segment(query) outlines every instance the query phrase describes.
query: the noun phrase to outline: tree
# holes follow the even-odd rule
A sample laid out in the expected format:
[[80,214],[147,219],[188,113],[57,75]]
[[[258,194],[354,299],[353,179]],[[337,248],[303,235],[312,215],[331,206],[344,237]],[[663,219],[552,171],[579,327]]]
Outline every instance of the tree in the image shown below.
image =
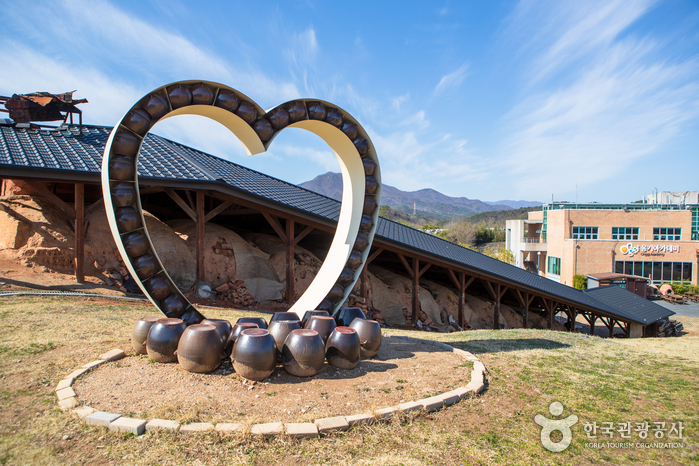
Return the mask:
[[586,276],[581,274],[576,274],[573,278],[573,286],[574,288],[582,290],[587,289],[588,280]]

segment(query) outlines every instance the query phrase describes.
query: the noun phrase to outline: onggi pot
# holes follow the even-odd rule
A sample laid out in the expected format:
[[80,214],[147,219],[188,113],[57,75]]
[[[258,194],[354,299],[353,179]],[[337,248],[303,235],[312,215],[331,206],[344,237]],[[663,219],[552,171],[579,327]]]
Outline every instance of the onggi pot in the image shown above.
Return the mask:
[[311,317],[316,316],[320,316],[329,317],[329,315],[328,311],[320,310],[310,310],[305,312],[303,317],[301,321],[301,324],[302,328],[305,328],[308,321]]
[[325,349],[325,354],[328,361],[333,366],[344,369],[353,369],[358,364],[360,356],[360,342],[357,333],[352,327],[341,326],[334,329],[327,341]]
[[173,318],[163,318],[156,321],[151,327],[147,337],[146,343],[147,353],[149,357],[157,362],[165,363],[177,361],[175,353],[177,349],[179,341],[183,333],[186,328],[186,324],[181,319]]
[[317,331],[321,337],[324,343],[325,343],[332,332],[336,327],[335,321],[332,317],[316,316],[312,316],[308,321],[305,328],[308,329]]
[[259,328],[258,325],[259,324],[247,322],[239,322],[241,323],[236,323],[231,332],[227,344],[226,348],[226,352],[227,356],[231,356],[233,347],[237,338],[239,337],[240,333],[244,330],[255,328]]
[[286,321],[300,320],[299,316],[294,312],[275,312],[270,320],[270,324],[275,321],[283,320]]
[[231,330],[232,332],[232,327],[229,321],[224,319],[205,319],[199,323],[206,324],[214,326],[220,335],[221,345],[224,349],[230,337]]
[[261,317],[242,317],[237,320],[236,323],[256,323],[260,329],[267,329],[268,327],[267,323],[265,319]]
[[340,326],[350,326],[352,322],[355,318],[359,318],[366,319],[364,312],[358,307],[348,307],[341,309],[336,317],[337,325]]
[[291,331],[301,328],[299,320],[274,320],[270,322],[268,331],[274,339],[278,352],[281,353],[282,348],[287,337]]
[[205,324],[194,324],[186,328],[179,341],[176,354],[179,364],[186,370],[190,372],[203,373],[210,372],[217,368],[220,364],[222,355],[222,348],[220,334],[218,330],[213,325]]
[[352,328],[357,332],[360,342],[360,356],[363,358],[370,358],[377,354],[380,348],[382,340],[382,335],[380,326],[378,322],[372,320],[356,318],[352,322],[350,326]]
[[158,320],[163,317],[143,317],[138,319],[133,329],[131,338],[132,346],[136,353],[141,354],[147,354],[146,346],[144,344],[151,326]]
[[321,337],[315,330],[301,329],[297,329],[290,332],[286,339],[282,349],[282,361],[284,369],[289,373],[296,376],[305,377],[316,375],[321,371],[324,365],[325,357],[325,348]]
[[276,366],[277,360],[277,351],[274,339],[266,329],[245,329],[237,339],[234,346],[232,360],[235,371],[244,378],[254,380],[260,380],[265,378],[272,374]]

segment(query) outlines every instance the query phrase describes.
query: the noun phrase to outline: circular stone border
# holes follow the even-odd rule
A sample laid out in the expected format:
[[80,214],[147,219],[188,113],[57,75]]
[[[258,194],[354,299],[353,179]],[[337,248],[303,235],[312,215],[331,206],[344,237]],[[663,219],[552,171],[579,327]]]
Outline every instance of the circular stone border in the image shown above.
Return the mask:
[[[476,356],[469,352],[444,343],[412,337],[384,335],[385,338],[409,340],[433,345],[450,351],[473,363],[470,381],[466,386],[460,387],[438,395],[377,410],[373,413],[365,413],[316,419],[314,423],[290,423],[274,422],[251,425],[249,433],[265,437],[285,434],[291,437],[304,438],[318,437],[322,433],[347,430],[352,426],[388,420],[400,414],[422,410],[433,412],[454,404],[470,396],[480,394],[485,388],[485,366]],[[248,428],[242,423],[197,423],[181,424],[173,420],[155,419],[148,420],[122,417],[120,414],[98,411],[88,406],[78,407],[78,398],[72,386],[79,377],[104,363],[119,360],[126,356],[122,349],[115,349],[99,356],[97,360],[91,362],[72,372],[57,384],[55,391],[58,399],[58,407],[63,411],[71,410],[90,425],[109,427],[112,431],[140,435],[147,431],[157,429],[183,433],[215,431],[246,433]]]

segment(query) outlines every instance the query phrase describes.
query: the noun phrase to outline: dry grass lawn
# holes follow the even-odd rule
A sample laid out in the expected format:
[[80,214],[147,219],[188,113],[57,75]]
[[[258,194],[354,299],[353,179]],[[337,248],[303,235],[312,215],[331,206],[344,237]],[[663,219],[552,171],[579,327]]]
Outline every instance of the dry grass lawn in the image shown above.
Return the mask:
[[[247,435],[225,436],[214,433],[188,436],[150,432],[137,438],[87,426],[73,414],[58,411],[54,391],[57,382],[76,367],[115,347],[130,349],[128,340],[135,318],[153,313],[149,304],[114,300],[58,297],[0,298],[0,464],[366,464],[374,465],[395,464],[699,464],[699,402],[696,388],[699,384],[699,319],[681,318],[690,335],[665,339],[613,340],[539,330],[475,331],[450,334],[428,334],[391,330],[387,332],[436,339],[477,354],[488,368],[488,388],[483,394],[431,415],[426,413],[313,439],[296,440],[285,437],[262,439]],[[632,448],[588,448],[584,423],[646,422],[684,423],[682,447],[673,449],[642,449],[634,445],[642,441],[634,431],[628,441],[617,434],[605,440],[598,431],[598,442],[633,442]],[[539,439],[541,428],[533,422],[536,413],[551,417],[547,409],[554,400],[564,404],[563,417],[578,415],[571,446],[561,454],[544,450]],[[205,315],[235,320],[242,312],[206,309]]]

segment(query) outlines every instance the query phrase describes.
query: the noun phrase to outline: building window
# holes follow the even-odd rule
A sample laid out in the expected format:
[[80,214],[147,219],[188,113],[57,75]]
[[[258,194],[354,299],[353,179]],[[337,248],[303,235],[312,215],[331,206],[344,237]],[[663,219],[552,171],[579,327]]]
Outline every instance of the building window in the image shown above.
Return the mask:
[[657,285],[674,281],[679,282],[691,282],[693,264],[690,262],[669,262],[615,261],[615,272],[618,273],[641,276],[648,278],[652,284]]
[[612,239],[617,240],[638,240],[639,227],[612,227]]
[[548,262],[547,273],[549,274],[556,275],[560,275],[561,267],[561,259],[556,257],[549,256],[548,258]]
[[573,239],[598,239],[598,227],[579,227],[573,226]]
[[681,241],[681,228],[653,228],[653,239],[659,241]]

